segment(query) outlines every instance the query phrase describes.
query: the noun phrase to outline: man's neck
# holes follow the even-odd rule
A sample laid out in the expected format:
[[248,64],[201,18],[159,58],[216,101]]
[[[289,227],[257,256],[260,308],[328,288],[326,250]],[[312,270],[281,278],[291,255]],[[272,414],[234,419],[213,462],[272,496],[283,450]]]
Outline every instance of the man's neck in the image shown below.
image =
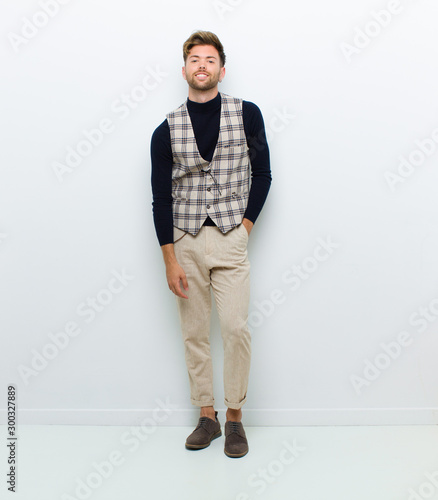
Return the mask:
[[200,103],[204,103],[209,101],[215,98],[218,94],[218,88],[216,87],[210,90],[206,91],[200,91],[189,87],[189,91],[188,98],[192,101]]

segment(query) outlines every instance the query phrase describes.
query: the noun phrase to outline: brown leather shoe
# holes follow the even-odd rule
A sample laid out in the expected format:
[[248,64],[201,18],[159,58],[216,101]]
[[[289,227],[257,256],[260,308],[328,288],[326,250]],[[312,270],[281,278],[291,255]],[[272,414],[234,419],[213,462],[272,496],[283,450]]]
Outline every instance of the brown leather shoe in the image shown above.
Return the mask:
[[225,425],[225,446],[224,451],[226,455],[232,458],[238,458],[242,457],[247,454],[249,450],[246,435],[243,426],[242,422],[227,421]]
[[202,449],[208,447],[211,441],[222,435],[221,430],[220,424],[217,418],[218,411],[215,411],[215,420],[209,418],[205,416],[199,418],[198,424],[194,431],[188,436],[186,440],[185,447],[192,450]]

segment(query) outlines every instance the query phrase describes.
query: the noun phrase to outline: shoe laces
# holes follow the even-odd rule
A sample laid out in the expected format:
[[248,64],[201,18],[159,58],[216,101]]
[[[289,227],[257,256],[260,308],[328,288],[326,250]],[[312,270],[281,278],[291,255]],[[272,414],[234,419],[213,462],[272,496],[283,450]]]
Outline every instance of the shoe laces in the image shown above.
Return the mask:
[[240,430],[240,424],[239,422],[229,421],[229,425],[230,433],[235,433],[239,434]]
[[209,419],[210,418],[203,416],[205,417],[200,417],[198,424],[195,430],[196,430],[202,427],[203,428],[207,430],[206,425]]

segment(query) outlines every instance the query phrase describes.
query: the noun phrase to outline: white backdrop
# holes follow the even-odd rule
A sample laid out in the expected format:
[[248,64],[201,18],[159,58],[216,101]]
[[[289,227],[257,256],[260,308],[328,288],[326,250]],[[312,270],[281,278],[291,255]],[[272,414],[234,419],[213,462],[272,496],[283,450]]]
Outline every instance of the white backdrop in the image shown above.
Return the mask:
[[[3,0],[1,6],[1,172],[0,195],[1,337],[1,408],[5,409],[7,384],[16,384],[20,423],[132,423],[145,416],[157,417],[159,407],[163,425],[192,423],[196,408],[191,405],[175,299],[167,287],[161,253],[152,222],[149,137],[168,112],[186,100],[187,86],[181,75],[183,42],[196,28],[217,33],[225,47],[227,75],[219,90],[256,103],[263,112],[270,145],[273,182],[264,210],[255,224],[248,247],[252,269],[250,322],[253,354],[245,422],[262,425],[438,423],[438,366],[436,362],[438,302],[437,144],[438,140],[437,96],[438,6],[433,0],[376,1],[316,0],[310,3],[250,0],[144,2],[96,0]],[[216,314],[212,322],[216,406],[223,411],[222,346]]]

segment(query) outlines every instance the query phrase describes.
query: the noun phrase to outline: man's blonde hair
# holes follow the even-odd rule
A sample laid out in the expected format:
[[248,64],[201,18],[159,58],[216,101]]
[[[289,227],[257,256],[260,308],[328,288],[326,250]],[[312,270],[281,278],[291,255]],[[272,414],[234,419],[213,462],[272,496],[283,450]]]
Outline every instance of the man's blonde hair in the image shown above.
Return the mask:
[[196,45],[210,45],[216,48],[219,54],[220,58],[221,67],[225,66],[225,62],[226,58],[223,46],[218,37],[214,33],[207,31],[196,31],[186,40],[183,46],[183,54],[184,62],[186,62],[189,53],[192,48]]

